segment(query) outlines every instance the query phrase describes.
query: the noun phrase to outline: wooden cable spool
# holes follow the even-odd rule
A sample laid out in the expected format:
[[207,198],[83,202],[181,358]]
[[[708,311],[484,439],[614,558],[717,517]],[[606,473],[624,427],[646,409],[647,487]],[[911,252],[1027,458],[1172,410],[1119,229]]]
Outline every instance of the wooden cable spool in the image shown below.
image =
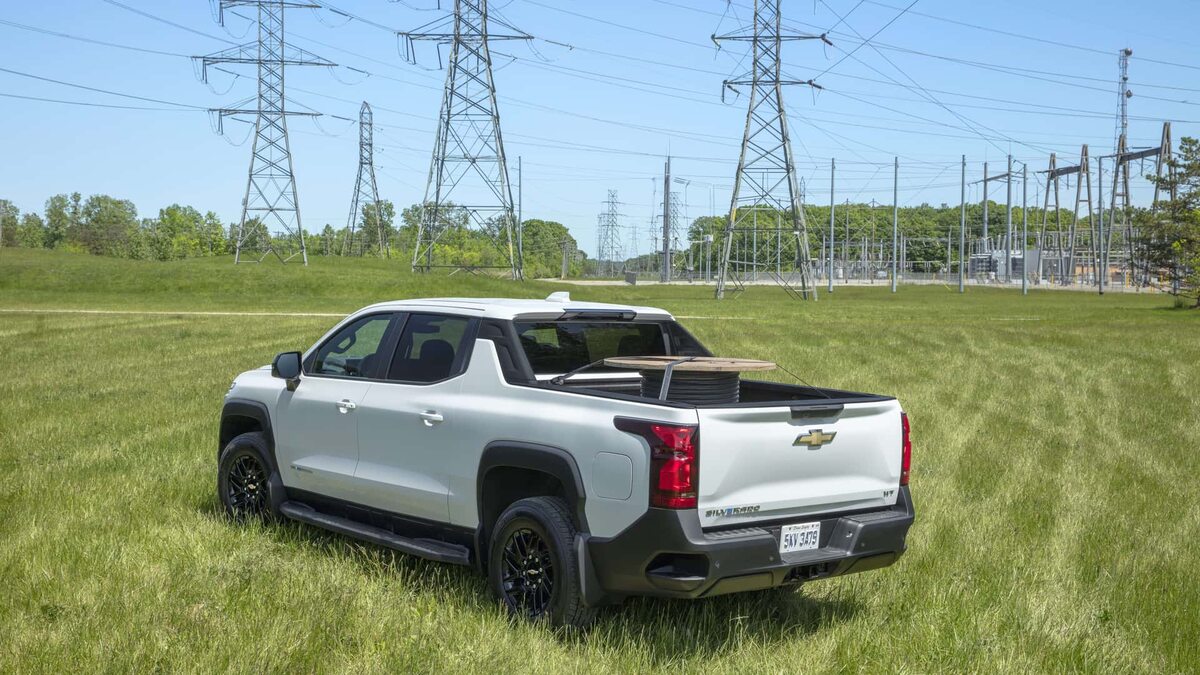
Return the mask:
[[616,368],[637,369],[642,378],[642,397],[653,398],[696,405],[737,403],[740,395],[740,372],[774,370],[778,365],[768,361],[716,357],[646,356],[627,356],[604,359],[604,365]]

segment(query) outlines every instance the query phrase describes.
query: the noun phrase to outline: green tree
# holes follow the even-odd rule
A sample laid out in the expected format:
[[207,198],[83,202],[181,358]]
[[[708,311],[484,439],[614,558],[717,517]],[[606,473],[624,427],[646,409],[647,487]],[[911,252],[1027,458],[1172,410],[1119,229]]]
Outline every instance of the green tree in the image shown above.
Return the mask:
[[36,213],[31,212],[23,215],[17,230],[17,245],[26,248],[41,248],[44,246],[45,226],[41,217]]
[[[558,277],[561,273],[564,244],[569,252],[576,248],[577,243],[564,225],[558,222],[536,219],[524,220],[522,238],[524,255],[523,260],[525,278]],[[581,263],[575,255],[570,257],[568,274],[576,275],[581,273]]]
[[[375,203],[365,204],[361,210],[361,216],[359,224],[359,235],[364,254],[383,255],[383,248],[385,244],[390,247],[394,242],[396,231],[393,226],[395,218],[395,206],[388,200],[381,200]],[[380,235],[381,225],[384,241],[380,242]]]
[[202,247],[202,239],[205,229],[205,218],[193,207],[174,204],[160,210],[159,214],[147,236],[149,258],[160,260],[176,260],[208,253]]
[[45,217],[47,229],[43,244],[47,248],[58,248],[66,243],[68,232],[72,227],[71,202],[66,194],[58,194],[47,199],[45,206]]
[[1158,185],[1162,193],[1175,196],[1161,203],[1155,212],[1142,211],[1136,216],[1148,255],[1151,272],[1159,274],[1163,289],[1176,296],[1180,305],[1190,299],[1194,308],[1200,308],[1200,141],[1185,136],[1181,141],[1179,153],[1170,160],[1170,167],[1174,171],[1161,178],[1151,177]]
[[133,257],[139,226],[136,209],[132,202],[118,199],[105,195],[92,195],[84,202],[80,211],[81,216],[72,234],[72,238],[80,244],[90,253],[118,257]]
[[0,246],[13,247],[18,245],[17,231],[19,222],[20,210],[10,201],[5,199],[0,201]]

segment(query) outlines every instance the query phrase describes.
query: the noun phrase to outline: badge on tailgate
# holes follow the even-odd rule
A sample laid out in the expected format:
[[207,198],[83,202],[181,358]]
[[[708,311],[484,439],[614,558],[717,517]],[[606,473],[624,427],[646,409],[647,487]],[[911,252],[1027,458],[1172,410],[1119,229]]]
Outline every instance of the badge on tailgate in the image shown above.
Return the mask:
[[802,434],[794,441],[793,446],[807,446],[811,450],[817,449],[831,442],[835,437],[837,432],[825,432],[821,429],[810,430],[806,434]]

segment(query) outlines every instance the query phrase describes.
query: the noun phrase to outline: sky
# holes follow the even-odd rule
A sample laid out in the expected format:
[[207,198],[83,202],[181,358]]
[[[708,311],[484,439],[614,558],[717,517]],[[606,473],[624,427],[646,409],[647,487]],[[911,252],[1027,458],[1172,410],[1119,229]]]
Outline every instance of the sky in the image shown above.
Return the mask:
[[[900,205],[959,203],[961,155],[968,158],[968,182],[981,179],[985,160],[993,174],[1004,171],[1008,154],[1030,166],[1029,204],[1042,202],[1041,172],[1055,151],[1060,165],[1077,163],[1081,144],[1088,143],[1093,157],[1113,152],[1117,105],[1118,49],[1130,47],[1130,147],[1158,146],[1163,120],[1171,120],[1174,138],[1200,135],[1200,50],[1191,32],[1200,22],[1200,3],[1190,0],[1133,3],[1113,0],[967,2],[944,0],[783,0],[785,31],[827,34],[832,46],[813,39],[785,43],[784,74],[822,87],[788,86],[785,95],[794,155],[809,203],[829,203],[829,159],[837,158],[835,201],[892,203],[893,159],[898,157]],[[585,251],[595,251],[597,217],[610,190],[617,190],[625,255],[650,251],[653,213],[661,213],[663,162],[669,152],[686,219],[727,211],[746,115],[746,94],[722,89],[722,81],[742,77],[750,62],[743,42],[715,45],[710,36],[737,32],[752,19],[752,0],[492,0],[492,14],[535,37],[530,41],[495,41],[492,51],[504,141],[514,185],[520,160],[521,215],[566,224]],[[227,223],[239,220],[251,150],[250,125],[227,120],[220,135],[206,109],[231,105],[255,95],[253,67],[232,65],[201,83],[194,59],[255,38],[254,24],[233,14],[220,26],[208,0],[64,0],[0,5],[1,196],[30,212],[58,193],[107,194],[133,201],[143,218],[174,202],[214,211]],[[344,226],[358,167],[358,108],[365,99],[375,109],[375,158],[380,195],[402,207],[422,201],[445,80],[436,44],[419,43],[412,64],[396,31],[410,31],[446,15],[435,0],[314,0],[321,8],[287,10],[287,42],[336,63],[338,67],[291,67],[285,76],[290,109],[319,111],[321,118],[290,117],[290,139],[305,230]],[[1148,202],[1152,188],[1135,180],[1134,202]],[[992,182],[990,198],[1003,201],[1006,186]],[[968,200],[982,198],[980,184],[969,185]]]

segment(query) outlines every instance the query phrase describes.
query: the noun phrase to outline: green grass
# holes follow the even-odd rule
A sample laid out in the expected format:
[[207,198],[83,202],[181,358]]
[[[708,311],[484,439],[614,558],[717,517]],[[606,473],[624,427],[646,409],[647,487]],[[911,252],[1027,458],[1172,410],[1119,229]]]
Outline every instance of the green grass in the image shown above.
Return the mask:
[[781,591],[686,602],[635,600],[603,613],[593,631],[565,637],[507,621],[487,594],[484,581],[465,569],[425,562],[300,525],[240,526],[221,518],[214,492],[215,436],[220,399],[232,377],[283,350],[306,347],[335,320],[327,317],[239,317],[172,314],[176,311],[282,311],[343,313],[381,299],[428,295],[543,296],[561,286],[470,277],[411,276],[401,262],[316,260],[311,267],[233,266],[228,260],[146,263],[8,250],[0,251],[0,308],[155,310],[162,314],[0,314],[0,671],[552,671],[994,671],[1195,672],[1200,652],[1200,313],[1173,310],[1165,297],[973,290],[964,296],[941,287],[842,289],[814,304],[797,303],[765,287],[717,304],[700,287],[571,288],[575,298],[646,303],[669,308],[720,354],[775,359],[813,383],[897,395],[914,421],[914,494],[918,515],[905,557],[892,568]]

